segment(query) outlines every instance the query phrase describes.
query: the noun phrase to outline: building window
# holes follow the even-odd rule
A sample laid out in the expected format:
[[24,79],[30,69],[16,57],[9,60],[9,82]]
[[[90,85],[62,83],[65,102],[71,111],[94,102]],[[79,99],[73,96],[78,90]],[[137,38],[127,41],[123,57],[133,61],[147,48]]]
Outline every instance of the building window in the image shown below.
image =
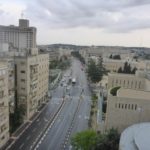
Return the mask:
[[25,62],[22,62],[19,64],[24,65],[25,65]]
[[132,109],[131,107],[132,111],[134,109],[134,105],[132,103]]
[[22,88],[20,89],[24,91],[25,89],[26,88]]
[[137,103],[135,106],[135,110],[137,110]]
[[133,80],[131,83],[131,89],[133,85]]
[[25,83],[25,79],[21,79],[21,82]]
[[125,85],[125,79],[124,81],[124,87]]
[[135,83],[135,88],[137,88],[137,80]]
[[21,73],[25,73],[25,71],[23,70],[21,70]]
[[141,80],[139,83],[139,90],[141,87]]
[[0,98],[3,98],[4,96],[4,91],[0,91]]
[[127,109],[127,104],[125,104],[125,109]]
[[118,84],[118,80],[116,80],[116,84]]

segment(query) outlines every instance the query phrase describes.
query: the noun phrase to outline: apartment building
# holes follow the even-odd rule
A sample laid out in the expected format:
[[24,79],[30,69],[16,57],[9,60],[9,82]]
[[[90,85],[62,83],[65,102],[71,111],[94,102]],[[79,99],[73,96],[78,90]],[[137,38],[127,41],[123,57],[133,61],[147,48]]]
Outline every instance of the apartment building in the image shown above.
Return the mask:
[[35,48],[36,46],[36,28],[34,27],[30,27],[29,24],[29,20],[23,19],[19,19],[19,26],[9,25],[11,26],[4,26],[0,25],[0,43],[4,43],[8,44],[7,43],[16,49],[19,50],[26,48]]
[[16,81],[16,92],[18,104],[20,107],[24,108],[24,120],[29,120],[41,105],[46,102],[48,93],[48,86],[49,66],[49,54],[39,54],[37,49],[32,49],[27,54],[15,57],[15,61]]
[[9,113],[8,96],[8,68],[7,63],[3,62],[0,62],[0,148],[8,141],[9,137]]
[[57,60],[60,58],[59,54],[59,50],[57,49],[48,48],[45,50],[49,53],[49,57],[50,61]]

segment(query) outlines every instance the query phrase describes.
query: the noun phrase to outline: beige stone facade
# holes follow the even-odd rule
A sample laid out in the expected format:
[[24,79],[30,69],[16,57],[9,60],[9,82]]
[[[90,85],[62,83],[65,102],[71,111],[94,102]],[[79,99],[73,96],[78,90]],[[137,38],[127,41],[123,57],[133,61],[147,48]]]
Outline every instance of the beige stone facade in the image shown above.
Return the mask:
[[146,90],[146,88],[149,88],[147,87],[149,83],[150,84],[149,80],[145,78],[138,75],[139,74],[134,75],[126,74],[122,74],[112,73],[114,74],[109,74],[108,79],[108,89],[112,88],[113,87],[120,86],[126,88],[140,90]]
[[8,67],[8,92],[9,106],[9,112],[12,113],[14,112],[15,102],[15,76],[14,63],[14,59],[9,57],[0,57],[0,60],[6,63]]
[[8,141],[9,137],[9,112],[8,95],[8,68],[7,63],[0,62],[0,148]]
[[124,66],[124,62],[122,61],[118,61],[110,60],[112,61],[108,60],[110,61],[104,61],[103,64],[106,70],[107,70],[111,72],[117,72],[119,68],[123,68]]
[[18,104],[24,108],[25,110],[25,115],[24,120],[29,120],[41,105],[43,103],[46,101],[48,92],[48,86],[49,66],[49,54],[33,54],[35,55],[31,55],[20,57],[20,56],[15,58],[15,64],[16,76],[16,85],[17,89],[16,90],[17,94],[17,98]]
[[57,60],[59,59],[59,50],[57,49],[51,49],[47,48],[47,52],[49,53],[49,57],[50,61]]
[[116,128],[121,132],[126,128],[131,125],[136,124],[134,123],[146,122],[150,121],[150,92],[140,91],[130,89],[126,89],[120,88],[122,89],[119,89],[116,96],[113,96],[109,93],[107,105],[107,110],[105,124],[105,129]]
[[[108,129],[113,127],[118,129],[120,132],[127,127],[133,124],[141,122],[150,121],[150,80],[148,72],[137,71],[136,75],[122,74],[109,74],[108,79],[108,91],[107,107],[105,125],[105,129]],[[113,87],[120,87],[120,88],[117,92],[117,94],[113,96],[110,92]]]

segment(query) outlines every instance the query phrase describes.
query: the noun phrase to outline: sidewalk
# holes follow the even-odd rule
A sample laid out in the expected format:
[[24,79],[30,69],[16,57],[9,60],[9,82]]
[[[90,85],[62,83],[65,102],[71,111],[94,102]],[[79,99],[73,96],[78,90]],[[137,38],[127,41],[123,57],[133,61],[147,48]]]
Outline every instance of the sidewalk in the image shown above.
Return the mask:
[[6,150],[10,148],[15,142],[15,140],[21,136],[31,124],[33,121],[37,119],[37,118],[42,112],[46,106],[47,106],[48,102],[44,104],[37,110],[39,111],[35,113],[30,119],[30,120],[21,125],[10,137],[10,138],[6,144],[0,149],[2,150]]

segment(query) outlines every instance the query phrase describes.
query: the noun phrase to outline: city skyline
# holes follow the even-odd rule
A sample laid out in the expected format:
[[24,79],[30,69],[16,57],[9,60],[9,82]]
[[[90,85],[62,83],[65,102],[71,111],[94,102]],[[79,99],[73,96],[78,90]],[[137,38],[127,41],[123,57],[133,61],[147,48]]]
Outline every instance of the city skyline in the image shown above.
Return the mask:
[[103,0],[97,1],[99,0],[94,1],[88,0],[89,1],[69,0],[50,0],[52,1],[40,0],[37,1],[33,0],[32,1],[26,0],[15,0],[15,3],[9,0],[2,0],[0,3],[0,12],[1,20],[0,24],[4,25],[8,25],[12,24],[17,25],[18,18],[21,18],[21,14],[23,13],[25,18],[30,20],[31,26],[35,26],[38,28],[37,39],[37,44],[44,44],[63,43],[67,44],[88,45],[129,46],[135,46],[150,47],[149,37],[150,31],[150,25],[149,21],[150,19],[149,15],[150,2],[147,0],[142,1],[136,0],[126,1],[122,0],[117,2],[113,0],[106,2]]

